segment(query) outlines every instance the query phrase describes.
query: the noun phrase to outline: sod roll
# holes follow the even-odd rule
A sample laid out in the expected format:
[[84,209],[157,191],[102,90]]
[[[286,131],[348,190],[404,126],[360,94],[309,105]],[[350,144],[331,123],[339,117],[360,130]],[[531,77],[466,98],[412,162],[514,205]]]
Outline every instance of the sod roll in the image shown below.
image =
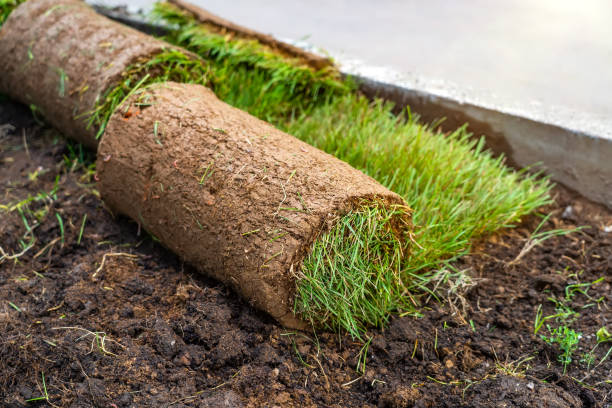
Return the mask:
[[403,204],[403,200],[371,178],[341,161],[220,100],[204,86],[169,83],[153,85],[128,99],[129,108],[116,111],[109,122],[98,152],[99,192],[110,208],[133,218],[174,252],[206,274],[231,286],[254,306],[270,314],[286,327],[302,328],[304,323],[293,315],[293,302],[299,269],[314,240],[322,233],[330,229],[339,217],[370,199],[386,205]]
[[0,29],[0,92],[26,104],[33,104],[51,124],[68,136],[94,149],[97,145],[96,135],[98,128],[87,125],[88,114],[107,90],[120,81],[122,75],[128,67],[136,62],[150,57],[172,46],[101,16],[80,0],[29,0],[15,9]]

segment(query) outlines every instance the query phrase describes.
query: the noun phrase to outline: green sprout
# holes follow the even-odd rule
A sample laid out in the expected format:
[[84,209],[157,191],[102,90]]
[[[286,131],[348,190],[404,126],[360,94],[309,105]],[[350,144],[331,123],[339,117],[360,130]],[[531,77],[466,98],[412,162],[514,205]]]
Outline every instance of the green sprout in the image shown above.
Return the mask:
[[542,335],[541,338],[549,344],[558,344],[561,353],[558,357],[558,361],[563,364],[563,373],[565,374],[567,367],[572,361],[572,357],[577,348],[582,335],[574,330],[564,325],[554,329],[547,325],[550,335],[549,337]]

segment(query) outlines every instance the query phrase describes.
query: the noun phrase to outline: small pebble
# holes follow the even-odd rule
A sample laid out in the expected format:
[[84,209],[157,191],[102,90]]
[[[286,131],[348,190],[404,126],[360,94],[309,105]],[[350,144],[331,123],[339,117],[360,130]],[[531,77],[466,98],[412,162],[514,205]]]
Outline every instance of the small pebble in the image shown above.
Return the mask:
[[529,382],[526,386],[528,389],[532,390],[536,387],[535,386],[533,382]]

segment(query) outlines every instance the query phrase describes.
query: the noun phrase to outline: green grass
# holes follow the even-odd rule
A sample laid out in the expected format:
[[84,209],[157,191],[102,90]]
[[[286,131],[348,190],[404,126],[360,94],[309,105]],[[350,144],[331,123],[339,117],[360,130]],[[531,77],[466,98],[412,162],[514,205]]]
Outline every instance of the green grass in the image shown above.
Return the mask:
[[122,75],[121,81],[113,87],[106,91],[104,95],[99,99],[92,111],[86,113],[88,128],[96,128],[96,138],[100,138],[104,132],[111,115],[136,91],[154,83],[172,81],[186,83],[206,84],[208,80],[208,69],[202,60],[193,57],[175,49],[168,49],[149,58],[137,62],[128,67]]
[[[410,249],[410,226],[409,210],[402,206],[387,206],[380,203],[366,201],[339,219],[330,231],[315,240],[310,253],[306,257],[298,274],[299,282],[295,306],[296,313],[304,316],[317,326],[323,326],[335,329],[344,328],[357,338],[369,325],[377,325],[387,320],[389,315],[388,311],[404,301],[402,295],[402,272],[403,260]],[[360,316],[360,320],[353,317]]]
[[255,40],[233,39],[228,35],[216,34],[212,28],[199,24],[178,8],[168,3],[156,3],[153,13],[153,19],[179,27],[165,38],[169,42],[185,47],[206,59],[215,68],[211,73],[211,85],[218,97],[230,104],[247,110],[252,114],[274,124],[294,114],[298,115],[308,111],[322,102],[336,96],[348,93],[356,87],[351,82],[342,80],[337,70],[331,67],[315,71],[297,58],[287,58]]
[[547,327],[550,333],[549,337],[541,335],[543,340],[550,344],[558,344],[559,348],[561,352],[558,357],[558,361],[563,364],[563,373],[565,374],[567,367],[572,361],[573,354],[577,350],[578,344],[582,335],[570,328],[564,325],[556,328]]
[[26,1],[27,0],[0,0],[0,28],[6,20],[10,14],[17,6]]
[[[554,314],[544,315],[542,304],[537,307],[534,323],[534,336],[541,330],[549,335],[540,334],[540,338],[550,345],[557,345],[559,349],[557,359],[563,366],[563,373],[565,374],[569,365],[577,358],[574,356],[583,335],[570,327],[581,318],[580,310],[601,305],[605,297],[593,298],[588,292],[593,286],[604,282],[604,277],[588,282],[580,282],[581,271],[568,275],[569,282],[575,282],[565,285],[564,296],[551,295],[547,300],[555,305]],[[583,353],[579,361],[585,364],[589,371],[596,358],[595,351],[599,345],[611,341],[612,337],[605,327],[601,327],[595,332],[596,344],[589,352]],[[605,354],[593,370],[603,363],[612,352],[612,348]],[[585,379],[593,372],[591,371]]]
[[[308,143],[331,154],[363,171],[403,197],[413,210],[414,242],[402,262],[399,274],[389,273],[386,280],[371,284],[377,273],[358,263],[316,262],[330,252],[360,254],[365,262],[371,255],[350,241],[343,248],[338,229],[365,222],[354,219],[354,214],[347,215],[328,236],[323,236],[313,246],[313,251],[304,263],[297,290],[296,311],[303,317],[329,328],[342,328],[354,335],[369,326],[382,326],[391,312],[418,312],[420,297],[428,292],[433,277],[442,264],[467,253],[473,240],[503,228],[514,226],[525,215],[550,202],[548,181],[525,171],[517,172],[506,167],[502,157],[494,158],[485,148],[483,138],[475,138],[462,128],[450,134],[443,134],[422,124],[407,110],[398,116],[393,113],[393,104],[378,100],[370,101],[358,92],[352,79],[341,79],[332,69],[316,72],[294,60],[284,58],[256,41],[232,38],[196,22],[174,6],[159,2],[153,11],[156,19],[170,24],[172,30],[165,40],[184,47],[206,59],[211,71],[211,84],[218,97],[232,105],[245,110]],[[369,230],[360,239],[374,239]],[[351,282],[346,285],[344,276],[351,276]]]

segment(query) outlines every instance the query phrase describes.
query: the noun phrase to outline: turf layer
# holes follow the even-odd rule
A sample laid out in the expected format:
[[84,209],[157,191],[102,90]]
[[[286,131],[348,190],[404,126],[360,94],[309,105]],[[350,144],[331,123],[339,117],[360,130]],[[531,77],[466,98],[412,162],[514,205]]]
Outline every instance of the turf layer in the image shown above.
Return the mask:
[[[414,210],[414,244],[401,263],[399,275],[377,285],[371,293],[379,292],[384,301],[374,301],[368,296],[354,296],[351,288],[340,288],[334,283],[316,285],[312,279],[324,284],[326,279],[336,282],[335,267],[337,254],[347,250],[342,240],[335,240],[336,249],[330,249],[329,236],[323,236],[314,245],[312,254],[304,264],[297,290],[296,311],[306,318],[330,328],[342,328],[357,336],[368,326],[381,326],[392,312],[417,313],[421,295],[429,293],[429,284],[437,269],[447,262],[469,252],[473,239],[516,224],[525,215],[550,202],[550,183],[537,175],[514,171],[506,166],[502,157],[494,158],[484,147],[484,138],[475,138],[462,128],[447,136],[420,123],[408,110],[399,115],[393,114],[393,105],[379,100],[370,101],[358,92],[352,79],[343,79],[331,69],[316,72],[299,61],[284,57],[254,40],[236,38],[195,21],[181,10],[167,3],[157,3],[154,12],[155,18],[169,24],[174,30],[164,39],[200,55],[208,61],[214,90],[221,99],[256,116],[360,169],[403,197]],[[351,263],[344,266],[348,275],[366,274],[366,280],[376,276],[374,272],[351,270]],[[338,225],[359,225],[353,218],[341,221]],[[322,301],[330,293],[340,301]],[[352,242],[366,242],[368,231],[363,237]],[[322,271],[315,270],[317,265],[326,265]],[[317,264],[313,259],[328,259]],[[331,236],[337,236],[338,231],[330,231]]]

